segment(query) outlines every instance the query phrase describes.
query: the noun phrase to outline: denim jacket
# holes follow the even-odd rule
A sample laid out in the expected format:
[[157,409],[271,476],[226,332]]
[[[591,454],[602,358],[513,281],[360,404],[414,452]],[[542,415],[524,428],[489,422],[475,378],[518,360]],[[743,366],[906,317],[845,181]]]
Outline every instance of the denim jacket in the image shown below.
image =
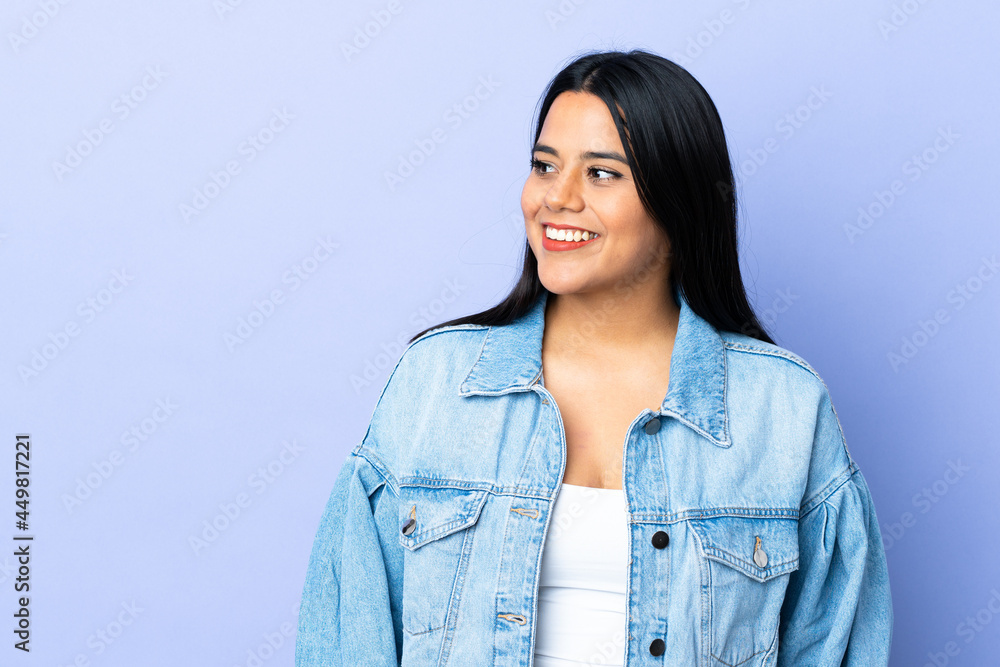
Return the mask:
[[[717,667],[875,667],[888,665],[892,612],[885,554],[869,489],[849,453],[825,383],[803,359],[785,349],[738,333],[720,331],[694,313],[675,289],[680,311],[666,396],[658,410],[644,409],[633,420],[624,439],[622,481],[628,512],[629,560],[623,641],[627,666]],[[540,381],[546,290],[528,313],[507,326],[455,325],[430,331],[408,345],[385,383],[366,433],[339,470],[313,545],[301,605],[296,650],[297,667],[532,666],[540,566],[551,512],[566,466],[565,434],[558,406]],[[592,664],[607,664],[608,656],[596,655]]]

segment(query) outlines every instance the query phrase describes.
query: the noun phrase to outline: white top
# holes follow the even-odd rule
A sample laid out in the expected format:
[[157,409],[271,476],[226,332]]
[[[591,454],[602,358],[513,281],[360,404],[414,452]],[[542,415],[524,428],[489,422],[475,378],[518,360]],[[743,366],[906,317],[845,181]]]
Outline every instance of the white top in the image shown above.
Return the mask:
[[628,573],[628,514],[622,490],[588,487],[563,483],[556,498],[543,550],[539,584],[534,660],[535,667],[578,667],[582,665],[623,665],[626,645],[626,592]]

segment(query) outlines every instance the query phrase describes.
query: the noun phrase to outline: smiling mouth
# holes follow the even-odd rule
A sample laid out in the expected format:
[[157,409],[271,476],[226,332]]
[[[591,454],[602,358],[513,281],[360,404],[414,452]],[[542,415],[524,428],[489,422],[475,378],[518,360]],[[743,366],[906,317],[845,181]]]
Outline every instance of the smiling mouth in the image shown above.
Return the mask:
[[558,228],[544,223],[544,234],[542,240],[542,246],[546,251],[559,253],[581,249],[603,238],[600,234],[587,230],[567,227]]
[[601,237],[596,233],[576,228],[570,229],[565,228],[558,229],[549,225],[544,225],[544,233],[546,238],[556,241],[579,242],[592,240]]

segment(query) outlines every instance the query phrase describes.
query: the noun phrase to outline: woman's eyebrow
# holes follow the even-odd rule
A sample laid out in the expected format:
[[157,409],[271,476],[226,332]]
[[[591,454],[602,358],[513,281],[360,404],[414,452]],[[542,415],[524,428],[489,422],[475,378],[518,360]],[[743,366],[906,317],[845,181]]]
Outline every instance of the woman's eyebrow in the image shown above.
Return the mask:
[[[615,160],[627,165],[628,163],[624,156],[617,152],[588,151],[581,153],[581,157],[585,160],[592,159],[606,159]],[[542,144],[536,144],[531,152],[541,152],[550,154],[555,157],[559,157],[558,151],[552,147]]]

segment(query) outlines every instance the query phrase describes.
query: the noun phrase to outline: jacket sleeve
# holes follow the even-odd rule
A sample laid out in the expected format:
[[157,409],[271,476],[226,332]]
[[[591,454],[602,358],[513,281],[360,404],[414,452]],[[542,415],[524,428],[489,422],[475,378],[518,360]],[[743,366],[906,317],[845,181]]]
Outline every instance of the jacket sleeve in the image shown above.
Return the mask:
[[893,616],[885,552],[870,491],[860,471],[848,454],[838,420],[825,393],[814,448],[814,470],[831,470],[835,461],[841,472],[809,496],[801,508],[799,523],[799,568],[791,573],[779,625],[779,647],[777,664],[781,667],[883,667],[887,665],[891,640]]
[[390,667],[399,665],[402,645],[401,614],[402,584],[402,553],[397,534],[398,487],[387,470],[372,453],[359,446],[349,456],[340,471],[322,517],[312,549],[301,602],[295,653],[295,667]]

